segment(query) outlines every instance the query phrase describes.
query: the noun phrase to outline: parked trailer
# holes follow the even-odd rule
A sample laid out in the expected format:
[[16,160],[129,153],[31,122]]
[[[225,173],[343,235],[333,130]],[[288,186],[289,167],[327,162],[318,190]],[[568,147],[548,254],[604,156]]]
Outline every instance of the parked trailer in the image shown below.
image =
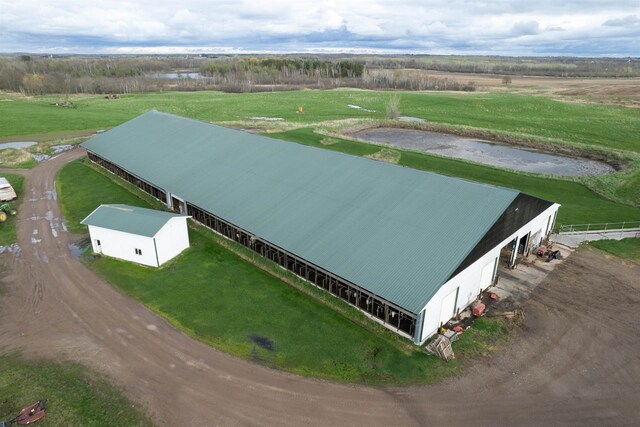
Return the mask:
[[0,176],[0,202],[12,201],[16,199],[17,195],[15,191],[11,185],[6,178]]

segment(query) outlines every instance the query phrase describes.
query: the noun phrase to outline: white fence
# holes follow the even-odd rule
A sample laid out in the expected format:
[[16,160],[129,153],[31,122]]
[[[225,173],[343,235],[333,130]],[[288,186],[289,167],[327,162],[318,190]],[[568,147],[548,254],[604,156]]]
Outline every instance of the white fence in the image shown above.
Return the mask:
[[560,225],[558,229],[558,233],[592,232],[611,231],[640,228],[640,221],[628,221],[626,222],[595,223],[586,224],[582,224]]

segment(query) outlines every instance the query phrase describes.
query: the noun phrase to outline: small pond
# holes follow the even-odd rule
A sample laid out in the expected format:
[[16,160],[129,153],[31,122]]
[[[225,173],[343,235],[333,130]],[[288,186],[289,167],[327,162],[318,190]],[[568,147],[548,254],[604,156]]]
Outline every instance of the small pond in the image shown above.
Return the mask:
[[155,78],[174,79],[196,79],[201,78],[200,72],[185,72],[183,73],[173,72],[170,73],[157,73],[145,74],[145,77]]
[[467,160],[498,167],[512,169],[526,172],[570,176],[583,176],[607,174],[616,171],[613,167],[605,163],[589,159],[569,157],[530,149],[512,147],[475,139],[446,134],[410,129],[386,128],[375,128],[357,132],[351,135],[362,140],[431,153],[449,157]]
[[37,144],[37,142],[31,141],[14,141],[16,142],[12,142],[0,143],[0,150],[2,150],[10,148],[18,149],[27,148],[29,147]]

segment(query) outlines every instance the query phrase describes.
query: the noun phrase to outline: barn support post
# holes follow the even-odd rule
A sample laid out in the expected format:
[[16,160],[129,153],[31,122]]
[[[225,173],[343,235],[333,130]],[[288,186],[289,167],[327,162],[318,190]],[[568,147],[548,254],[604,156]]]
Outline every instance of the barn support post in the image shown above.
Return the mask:
[[417,316],[415,325],[414,332],[413,340],[416,345],[420,345],[423,326],[424,320],[425,311],[423,309]]
[[508,267],[510,268],[514,268],[517,257],[518,249],[519,239],[517,236],[513,241],[512,251],[511,253]]

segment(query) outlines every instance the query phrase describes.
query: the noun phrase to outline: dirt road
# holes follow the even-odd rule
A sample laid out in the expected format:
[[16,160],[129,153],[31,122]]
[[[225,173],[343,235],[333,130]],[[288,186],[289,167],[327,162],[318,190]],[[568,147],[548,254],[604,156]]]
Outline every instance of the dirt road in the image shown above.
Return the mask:
[[26,355],[76,359],[111,375],[116,383],[123,385],[129,397],[145,406],[160,425],[397,425],[527,425],[554,424],[631,425],[640,419],[640,365],[640,266],[589,251],[578,251],[537,288],[526,308],[528,313],[522,334],[497,355],[474,364],[466,376],[431,386],[396,389],[350,386],[305,379],[252,364],[227,355],[188,338],[140,304],[122,296],[88,270],[68,250],[69,237],[62,224],[54,187],[55,174],[67,161],[84,154],[78,149],[39,164],[26,178],[24,201],[19,211],[18,237],[21,250],[2,255],[8,271],[3,281],[7,291],[0,301],[0,353],[22,348]]

